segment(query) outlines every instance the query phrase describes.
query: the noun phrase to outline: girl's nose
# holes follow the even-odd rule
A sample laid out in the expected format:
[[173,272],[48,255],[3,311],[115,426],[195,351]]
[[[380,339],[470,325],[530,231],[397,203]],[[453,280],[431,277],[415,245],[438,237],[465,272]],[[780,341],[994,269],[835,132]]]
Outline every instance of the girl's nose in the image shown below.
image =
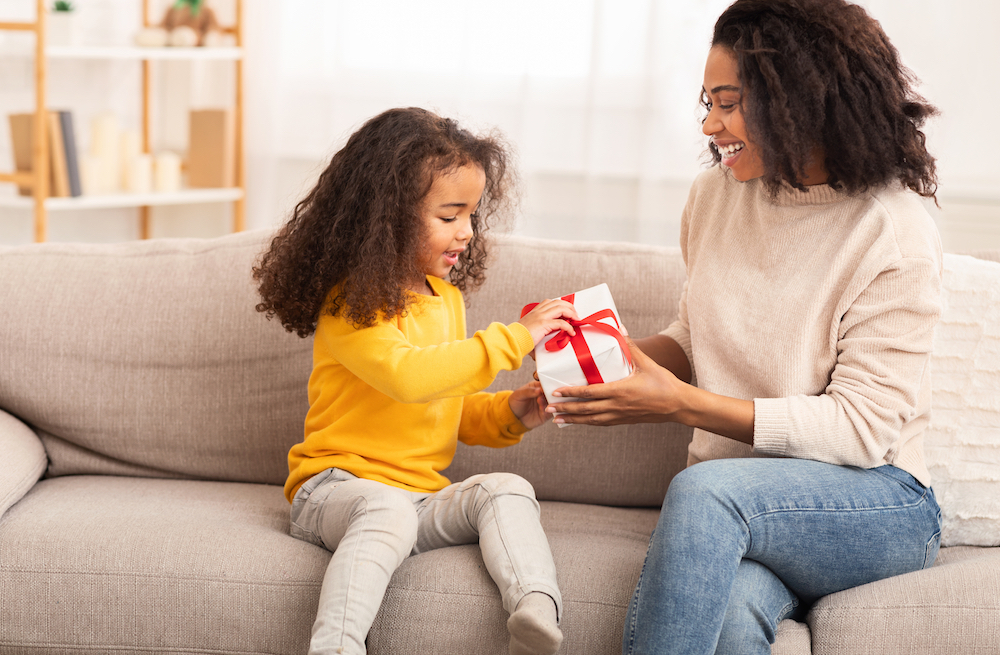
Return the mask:
[[469,240],[473,234],[471,217],[460,218],[460,226],[456,233],[456,238],[459,240]]

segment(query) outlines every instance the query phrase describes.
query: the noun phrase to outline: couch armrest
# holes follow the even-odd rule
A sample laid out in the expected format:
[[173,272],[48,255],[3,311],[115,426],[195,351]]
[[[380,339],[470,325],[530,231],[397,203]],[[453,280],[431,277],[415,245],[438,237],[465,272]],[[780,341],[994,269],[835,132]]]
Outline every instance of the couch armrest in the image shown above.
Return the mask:
[[0,469],[0,516],[27,493],[45,472],[48,464],[47,454],[40,439],[32,429],[10,414],[0,410],[0,453],[3,453],[3,465]]

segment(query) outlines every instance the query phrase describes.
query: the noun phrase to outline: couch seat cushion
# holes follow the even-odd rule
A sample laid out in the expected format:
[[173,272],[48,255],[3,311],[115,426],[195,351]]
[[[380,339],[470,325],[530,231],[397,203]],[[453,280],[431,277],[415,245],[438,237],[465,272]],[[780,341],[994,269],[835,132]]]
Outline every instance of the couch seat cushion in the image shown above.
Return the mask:
[[953,547],[941,549],[934,566],[929,569],[887,579],[827,596],[816,602],[808,617],[813,639],[813,655],[928,655],[946,653],[996,653],[1000,634],[1000,548]]
[[[45,652],[104,653],[116,651],[298,654],[305,653],[329,552],[288,536],[288,506],[278,486],[234,483],[99,476],[67,476],[42,480],[0,520],[0,652]],[[625,609],[641,569],[648,540],[658,514],[654,509],[627,509],[547,502],[542,503],[543,523],[551,543],[565,603],[565,653],[602,655],[619,650]],[[396,574],[369,639],[371,655],[421,652],[496,655],[507,653],[506,615],[476,546],[463,546],[425,553],[406,560]]]

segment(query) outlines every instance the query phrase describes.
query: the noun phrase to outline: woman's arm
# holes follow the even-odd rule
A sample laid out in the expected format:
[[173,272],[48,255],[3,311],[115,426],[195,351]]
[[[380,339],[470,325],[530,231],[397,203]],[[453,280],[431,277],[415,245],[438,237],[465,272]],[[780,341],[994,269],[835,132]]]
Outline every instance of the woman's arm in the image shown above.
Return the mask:
[[639,344],[626,337],[632,353],[634,370],[628,377],[615,382],[578,387],[566,387],[555,391],[553,395],[578,398],[583,400],[550,404],[547,411],[560,414],[554,421],[560,423],[598,425],[610,425],[649,422],[676,422],[699,428],[753,445],[754,417],[754,402],[717,395],[695,387],[682,380],[691,376],[690,365],[681,347],[671,338],[661,334],[640,340],[642,344],[651,348],[652,357],[645,354]]

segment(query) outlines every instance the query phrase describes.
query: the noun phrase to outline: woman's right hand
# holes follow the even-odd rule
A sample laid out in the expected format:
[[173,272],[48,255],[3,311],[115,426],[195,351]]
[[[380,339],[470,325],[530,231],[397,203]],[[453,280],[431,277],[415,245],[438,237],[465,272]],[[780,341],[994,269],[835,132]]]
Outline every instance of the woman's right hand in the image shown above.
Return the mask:
[[517,321],[528,330],[536,346],[546,335],[559,330],[567,331],[573,337],[576,333],[575,329],[566,319],[578,320],[579,316],[572,304],[559,298],[544,300]]

